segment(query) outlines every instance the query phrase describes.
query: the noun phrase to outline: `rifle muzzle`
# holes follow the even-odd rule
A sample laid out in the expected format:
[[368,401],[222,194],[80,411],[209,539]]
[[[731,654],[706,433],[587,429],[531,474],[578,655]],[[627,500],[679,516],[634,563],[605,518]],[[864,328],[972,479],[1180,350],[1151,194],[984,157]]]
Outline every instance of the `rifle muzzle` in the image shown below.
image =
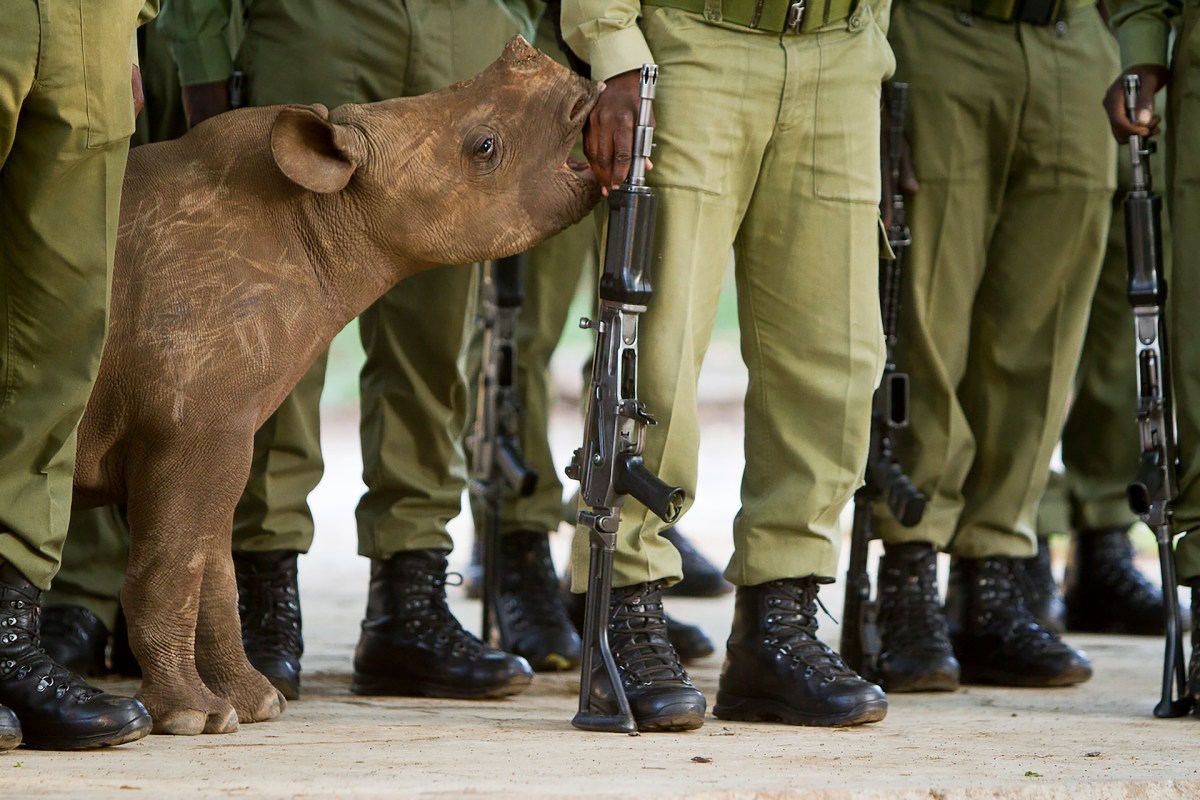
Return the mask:
[[647,469],[642,456],[625,454],[618,458],[614,487],[619,492],[632,496],[668,524],[674,523],[680,517],[686,493],[681,487],[671,487]]

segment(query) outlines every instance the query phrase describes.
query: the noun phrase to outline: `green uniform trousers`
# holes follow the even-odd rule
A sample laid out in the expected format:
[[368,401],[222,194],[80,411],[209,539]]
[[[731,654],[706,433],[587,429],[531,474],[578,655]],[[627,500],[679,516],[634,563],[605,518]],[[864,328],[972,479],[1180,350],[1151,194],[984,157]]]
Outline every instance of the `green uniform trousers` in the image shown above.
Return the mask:
[[920,189],[908,203],[913,243],[907,254],[897,360],[912,379],[911,422],[902,457],[908,471],[930,500],[922,522],[906,529],[882,512],[877,524],[884,542],[927,541],[966,557],[1033,556],[1036,509],[1045,486],[1052,452],[1060,436],[1109,225],[1116,153],[1099,100],[1118,69],[1115,43],[1095,7],[1074,8],[1064,26],[1017,25],[961,14],[950,6],[921,0],[903,0],[895,5],[890,34],[898,63],[896,79],[910,83],[907,130]]
[[[1113,197],[1113,212],[1104,259],[1092,304],[1076,379],[1074,396],[1062,436],[1062,457],[1066,472],[1052,474],[1038,514],[1038,532],[1044,534],[1130,526],[1136,518],[1129,506],[1125,487],[1135,475],[1139,458],[1138,432],[1134,420],[1136,385],[1132,313],[1126,294],[1128,280],[1123,205],[1131,178],[1127,146],[1119,147],[1117,163],[1118,188]],[[1169,220],[1163,219],[1164,259],[1170,262]]]
[[1168,89],[1167,182],[1162,181],[1161,162],[1155,161],[1158,190],[1169,185],[1169,209],[1172,226],[1173,265],[1170,272],[1168,306],[1169,343],[1173,349],[1175,401],[1180,459],[1179,494],[1174,507],[1175,530],[1188,532],[1177,544],[1176,559],[1179,577],[1183,582],[1200,576],[1200,468],[1200,321],[1194,305],[1200,294],[1200,172],[1200,156],[1194,146],[1200,131],[1200,17],[1194,3],[1183,3],[1183,22],[1175,43],[1171,82]]
[[[725,574],[736,585],[752,585],[779,578],[835,575],[841,511],[860,482],[867,453],[871,396],[882,369],[883,347],[877,288],[880,84],[894,68],[885,35],[866,2],[851,18],[809,34],[781,35],[755,31],[670,8],[650,9],[639,22],[660,69],[656,101],[655,169],[647,176],[659,196],[653,299],[640,324],[639,391],[660,424],[647,432],[646,465],[694,496],[700,435],[697,413],[697,376],[709,342],[730,247],[734,248],[741,347],[750,378],[745,401],[745,469],[741,489],[742,506],[733,523],[734,554]],[[630,498],[624,507],[615,560],[614,586],[681,577],[679,552],[658,534],[664,523]],[[587,572],[587,536],[575,536],[573,573],[576,592],[584,589]]]
[[46,589],[57,570],[68,525],[77,428],[97,372],[107,321],[107,307],[125,160],[134,122],[130,89],[130,46],[143,2],[70,3],[59,0],[16,0],[5,4],[0,37],[0,385],[0,558],[12,563],[34,583]]

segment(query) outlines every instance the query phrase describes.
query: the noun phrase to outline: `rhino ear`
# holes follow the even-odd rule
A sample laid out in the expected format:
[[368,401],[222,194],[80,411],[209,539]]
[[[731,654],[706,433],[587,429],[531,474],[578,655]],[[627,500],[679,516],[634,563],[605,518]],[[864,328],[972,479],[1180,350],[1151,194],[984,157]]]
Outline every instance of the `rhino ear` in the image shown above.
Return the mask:
[[352,152],[352,136],[345,127],[330,122],[328,109],[323,104],[308,106],[288,106],[282,109],[273,124],[270,135],[271,152],[278,167],[293,182],[309,190],[320,193],[338,192],[347,185],[358,166],[359,160]]

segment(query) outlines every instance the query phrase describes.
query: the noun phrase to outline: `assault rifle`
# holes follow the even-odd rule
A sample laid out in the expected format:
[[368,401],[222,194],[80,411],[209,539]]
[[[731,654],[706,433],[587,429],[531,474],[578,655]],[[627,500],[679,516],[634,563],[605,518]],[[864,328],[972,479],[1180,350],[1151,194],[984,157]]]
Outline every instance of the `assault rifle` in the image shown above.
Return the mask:
[[[617,531],[626,494],[634,497],[666,522],[674,522],[681,512],[685,494],[681,488],[669,486],[645,467],[642,455],[646,428],[656,423],[637,396],[638,321],[653,293],[650,278],[657,197],[644,182],[645,165],[653,144],[652,107],[658,72],[657,65],[647,64],[641,69],[640,105],[631,170],[625,182],[609,192],[609,211],[604,262],[598,289],[599,306],[596,320],[582,319],[579,327],[595,330],[596,338],[582,447],[576,450],[565,474],[580,483],[580,498],[585,509],[579,512],[578,523],[589,529],[590,553],[578,712],[571,723],[581,730],[629,733],[637,729],[609,644],[607,623]],[[617,714],[605,714],[593,709],[591,701],[592,672],[597,649],[617,701]]]
[[[1156,150],[1155,143],[1132,134],[1128,142],[1133,181],[1124,203],[1128,276],[1127,295],[1134,313],[1137,390],[1136,420],[1138,424],[1141,454],[1137,475],[1126,489],[1130,507],[1155,534],[1159,555],[1166,622],[1166,636],[1161,699],[1154,709],[1156,718],[1184,716],[1194,704],[1186,689],[1186,672],[1183,653],[1181,612],[1178,601],[1170,507],[1177,495],[1177,456],[1171,381],[1171,370],[1164,313],[1167,291],[1161,248],[1161,196],[1152,190],[1149,156]],[[1141,86],[1138,75],[1124,76],[1124,102],[1130,120],[1136,120],[1136,103]]]
[[907,374],[898,371],[894,359],[900,303],[903,256],[912,239],[907,225],[901,183],[907,91],[907,83],[893,83],[889,86],[886,167],[891,180],[890,197],[883,198],[891,207],[887,236],[894,258],[881,257],[879,261],[879,290],[886,349],[886,360],[881,384],[873,396],[869,452],[864,485],[854,494],[854,507],[840,651],[848,664],[869,681],[875,675],[880,649],[880,641],[877,623],[878,606],[873,598],[867,559],[869,543],[873,537],[872,516],[874,503],[883,501],[897,521],[907,527],[915,526],[923,516],[927,498],[912,483],[896,460],[894,438],[897,432],[908,425],[909,387]]
[[471,492],[480,501],[484,523],[480,538],[482,546],[482,639],[495,644],[501,640],[496,610],[499,602],[501,505],[508,491],[527,497],[535,491],[538,475],[524,463],[519,440],[521,411],[517,382],[517,354],[516,325],[524,299],[521,274],[527,259],[525,253],[485,263],[482,275],[481,305],[478,322],[483,331],[483,343],[476,398],[476,411],[471,439]]

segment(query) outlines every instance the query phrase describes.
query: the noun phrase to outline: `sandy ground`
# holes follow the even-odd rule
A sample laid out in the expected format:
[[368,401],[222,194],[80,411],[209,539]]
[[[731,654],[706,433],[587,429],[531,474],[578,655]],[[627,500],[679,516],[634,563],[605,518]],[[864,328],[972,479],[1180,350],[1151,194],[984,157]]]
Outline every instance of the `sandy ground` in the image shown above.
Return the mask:
[[[355,414],[343,406],[327,410],[325,432],[328,475],[312,498],[318,525],[317,543],[300,564],[306,640],[304,696],[274,722],[246,726],[233,735],[190,738],[154,737],[110,751],[70,754],[19,750],[0,756],[0,798],[387,797],[425,796],[799,798],[1200,798],[1200,719],[1153,720],[1162,646],[1155,638],[1072,637],[1093,659],[1097,675],[1083,687],[1060,690],[1019,690],[971,687],[950,695],[893,695],[887,719],[873,726],[834,730],[723,722],[712,717],[695,733],[632,736],[582,733],[570,728],[578,679],[574,674],[539,675],[528,693],[505,701],[472,702],[354,697],[348,691],[352,653],[365,600],[367,563],[356,555],[352,510],[361,489]],[[699,496],[685,528],[703,550],[720,563],[729,556],[729,523],[735,513],[742,461],[737,355],[717,352],[705,377],[707,399]],[[701,622],[720,640],[729,628],[732,600],[672,600],[668,608],[686,620]],[[566,454],[578,443],[578,418],[565,404],[554,420],[555,452]],[[714,698],[722,656],[720,652],[690,668],[697,686]],[[471,533],[467,518],[452,524],[458,545],[451,567],[463,569]],[[454,609],[469,627],[478,628],[479,606],[452,588]],[[836,616],[841,607],[841,583],[822,594]],[[569,541],[565,529],[553,542],[560,565]],[[559,369],[568,398],[575,368]],[[837,642],[837,625],[824,618],[823,635]],[[120,681],[106,687],[132,693],[136,684]]]

